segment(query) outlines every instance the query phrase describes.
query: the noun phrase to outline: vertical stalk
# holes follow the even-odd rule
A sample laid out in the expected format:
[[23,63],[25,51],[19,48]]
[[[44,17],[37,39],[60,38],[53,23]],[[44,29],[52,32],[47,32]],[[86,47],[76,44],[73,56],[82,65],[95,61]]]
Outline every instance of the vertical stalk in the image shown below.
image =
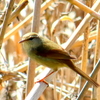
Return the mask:
[[[38,33],[39,32],[39,28],[40,16],[40,10],[41,4],[41,0],[34,0],[34,11],[33,16],[33,20],[32,24],[33,22],[32,26],[31,31],[34,32]],[[29,60],[28,73],[27,86],[27,95],[29,93],[32,88],[34,84],[35,71],[36,63],[30,59]]]

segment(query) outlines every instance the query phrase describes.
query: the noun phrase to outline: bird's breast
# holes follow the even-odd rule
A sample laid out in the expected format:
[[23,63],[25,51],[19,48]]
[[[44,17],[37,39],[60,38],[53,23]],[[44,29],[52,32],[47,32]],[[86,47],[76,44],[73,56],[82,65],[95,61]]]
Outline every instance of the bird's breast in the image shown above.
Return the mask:
[[58,61],[58,60],[45,57],[44,57],[37,55],[34,53],[35,54],[30,54],[29,56],[38,63],[45,66],[53,69],[54,70],[56,70],[61,67],[65,67],[66,65],[65,64]]

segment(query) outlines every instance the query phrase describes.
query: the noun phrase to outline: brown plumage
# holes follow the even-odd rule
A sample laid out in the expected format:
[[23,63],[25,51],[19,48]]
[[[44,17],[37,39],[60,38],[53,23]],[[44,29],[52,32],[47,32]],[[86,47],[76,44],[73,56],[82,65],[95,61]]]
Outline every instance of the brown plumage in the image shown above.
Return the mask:
[[61,48],[62,47],[52,41],[44,37],[38,35],[38,34],[31,32],[26,34],[25,34],[20,42],[21,43],[23,44],[23,47],[27,54],[38,63],[51,68],[55,71],[56,70],[59,68],[64,67],[68,67],[75,71],[76,72],[90,82],[95,86],[97,87],[100,85],[94,81],[94,80],[81,70],[77,67],[74,64],[71,60],[72,59],[74,59],[74,57],[70,56],[65,50]]

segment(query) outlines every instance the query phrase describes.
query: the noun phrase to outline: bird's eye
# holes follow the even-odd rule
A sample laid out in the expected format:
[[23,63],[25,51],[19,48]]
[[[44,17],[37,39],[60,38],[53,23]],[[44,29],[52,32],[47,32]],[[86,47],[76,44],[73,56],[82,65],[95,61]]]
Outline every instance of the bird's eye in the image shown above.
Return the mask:
[[29,40],[32,40],[33,38],[34,37],[30,37]]

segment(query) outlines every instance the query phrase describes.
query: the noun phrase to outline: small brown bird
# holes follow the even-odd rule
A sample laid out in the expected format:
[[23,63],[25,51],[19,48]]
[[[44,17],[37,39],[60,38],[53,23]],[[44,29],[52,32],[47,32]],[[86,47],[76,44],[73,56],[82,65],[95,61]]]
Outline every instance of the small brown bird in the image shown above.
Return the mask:
[[71,60],[72,59],[73,59],[75,58],[71,56],[60,46],[54,42],[42,36],[39,36],[37,33],[31,32],[26,34],[22,37],[22,40],[18,43],[22,43],[23,45],[23,47],[25,51],[28,55],[29,57],[33,59],[38,63],[42,65],[46,66],[53,69],[54,71],[58,70],[58,68],[64,67],[68,67],[75,71],[76,72],[90,82],[95,86],[97,87],[100,86],[98,83],[97,83],[90,77],[77,67],[74,64]]

